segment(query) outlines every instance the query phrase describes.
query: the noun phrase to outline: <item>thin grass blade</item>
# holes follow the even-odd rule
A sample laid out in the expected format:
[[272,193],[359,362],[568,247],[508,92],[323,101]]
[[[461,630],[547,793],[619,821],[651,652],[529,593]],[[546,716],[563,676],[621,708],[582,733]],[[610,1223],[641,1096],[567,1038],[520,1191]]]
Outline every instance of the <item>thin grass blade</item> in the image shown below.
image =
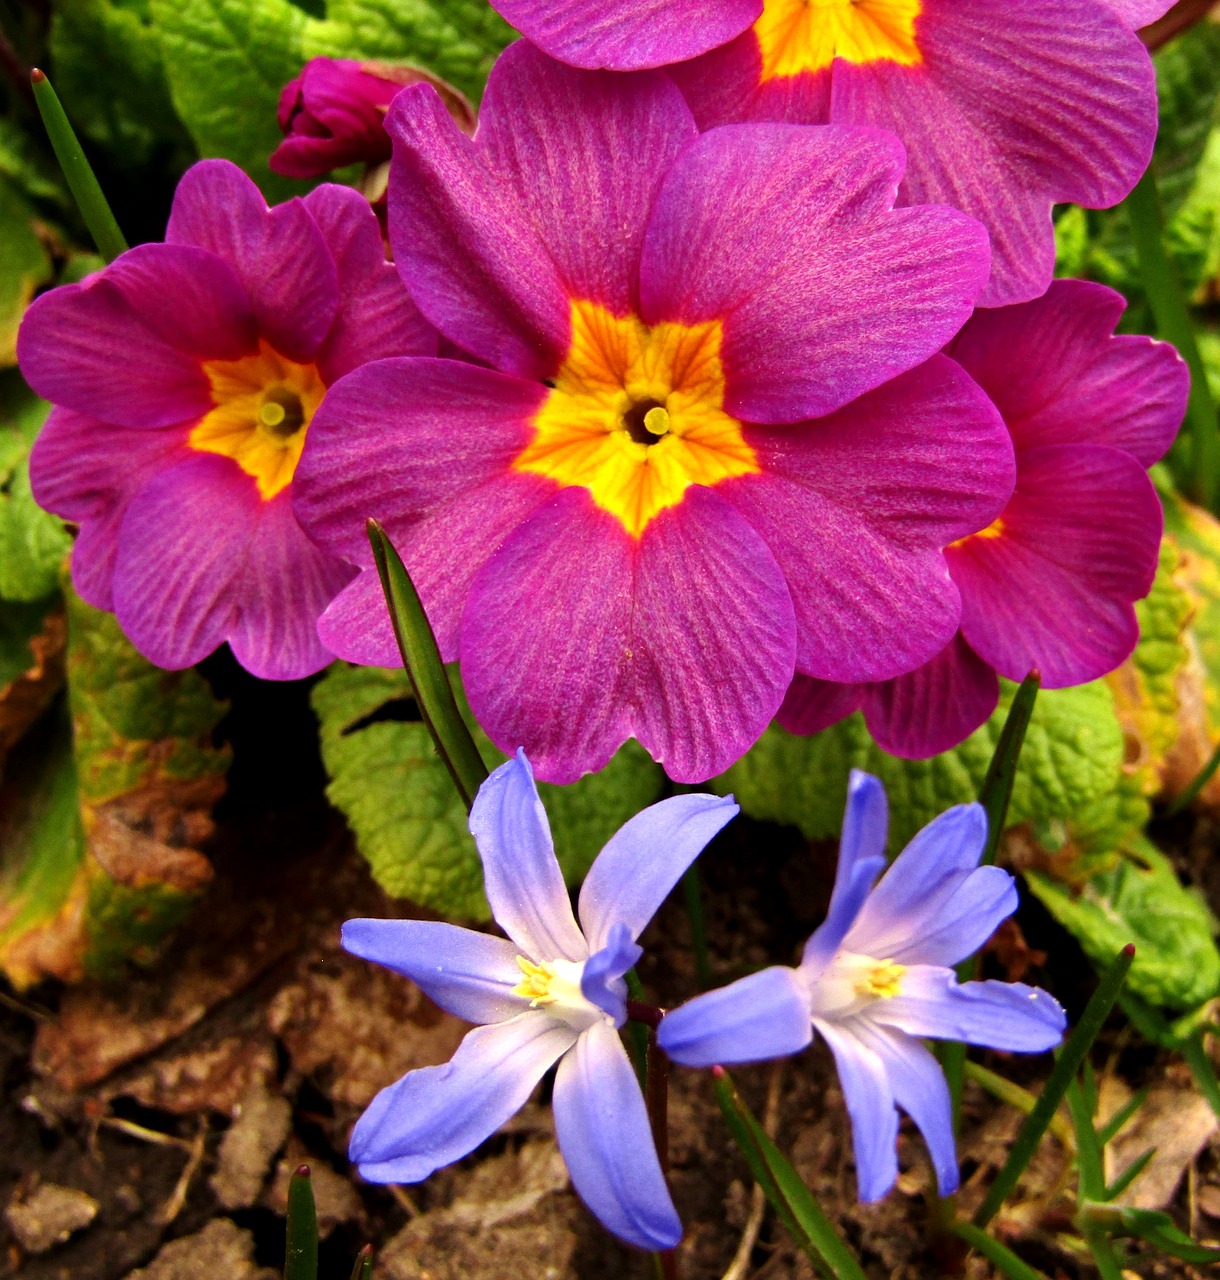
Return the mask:
[[372,1276],[374,1250],[372,1244],[366,1244],[358,1253],[351,1275],[351,1280],[371,1280]]
[[1141,1174],[1156,1153],[1156,1148],[1152,1147],[1145,1151],[1112,1182],[1106,1186],[1103,1199],[1107,1202],[1117,1199]]
[[767,1198],[798,1244],[820,1271],[834,1280],[866,1280],[863,1270],[789,1162],[770,1139],[737,1092],[729,1074],[717,1067],[714,1071],[717,1100],[730,1131]]
[[84,221],[102,257],[109,263],[126,250],[128,246],[51,82],[41,70],[35,69],[31,74],[31,82],[36,103],[61,168]]
[[318,1224],[310,1171],[307,1165],[300,1165],[291,1176],[288,1191],[288,1199],[284,1280],[317,1280],[318,1264]]
[[1014,1189],[1021,1174],[1028,1164],[1117,999],[1135,955],[1134,945],[1127,945],[1106,971],[1073,1032],[1058,1055],[1050,1077],[1032,1113],[1027,1117],[1011,1147],[1007,1159],[973,1218],[976,1227],[985,1228]]
[[994,864],[1000,838],[1003,832],[1020,754],[1040,687],[1041,676],[1037,671],[1031,671],[1021,683],[1011,705],[979,793],[979,801],[987,812],[988,838],[981,861],[982,865]]
[[1026,1263],[1004,1245],[970,1222],[959,1222],[952,1228],[956,1235],[994,1265],[998,1271],[1010,1280],[1047,1280],[1045,1274]]
[[459,711],[433,632],[418,595],[402,561],[384,529],[374,520],[368,521],[368,533],[399,648],[422,718],[468,810],[489,772]]

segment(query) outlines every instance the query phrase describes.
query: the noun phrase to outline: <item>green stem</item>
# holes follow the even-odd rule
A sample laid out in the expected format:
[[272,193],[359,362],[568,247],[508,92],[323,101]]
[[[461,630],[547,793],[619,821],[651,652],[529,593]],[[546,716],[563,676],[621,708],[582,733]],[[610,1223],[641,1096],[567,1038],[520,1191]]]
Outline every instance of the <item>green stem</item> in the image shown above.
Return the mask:
[[368,520],[368,534],[401,655],[422,718],[449,773],[468,810],[489,772],[461,715],[431,627],[419,597],[399,555],[382,527],[374,520]]
[[31,82],[36,102],[54,151],[80,212],[101,256],[109,263],[126,250],[128,246],[55,91],[49,80],[41,70],[36,69],[31,72]]
[[1174,344],[1188,365],[1192,378],[1186,418],[1190,424],[1191,462],[1183,487],[1192,498],[1214,511],[1220,490],[1220,434],[1217,429],[1217,414],[1198,347],[1184,289],[1175,264],[1165,247],[1163,213],[1155,178],[1149,169],[1124,203],[1140,263],[1142,280],[1159,337]]
[[1021,1174],[1027,1166],[1117,999],[1135,955],[1134,945],[1127,945],[1102,977],[1077,1026],[1057,1057],[1050,1076],[1031,1114],[1027,1117],[1011,1147],[1007,1159],[973,1218],[976,1227],[985,1228],[1015,1187]]
[[372,1244],[365,1244],[358,1253],[351,1276],[351,1280],[372,1280],[372,1264],[374,1251]]
[[1004,1245],[970,1222],[958,1222],[953,1229],[955,1234],[994,1265],[1008,1280],[1048,1280],[1045,1275],[1025,1262]]
[[701,992],[711,988],[712,981],[705,920],[700,872],[697,861],[689,867],[682,879],[682,889],[690,927],[697,983]]
[[1185,1040],[1181,1047],[1181,1052],[1190,1069],[1198,1087],[1217,1117],[1220,1117],[1220,1086],[1215,1069],[1207,1052],[1204,1040],[1204,1032],[1201,1030]]
[[1095,1223],[1085,1221],[1078,1224],[1082,1235],[1092,1255],[1102,1280],[1124,1280],[1122,1265],[1114,1255],[1110,1240],[1102,1227]]

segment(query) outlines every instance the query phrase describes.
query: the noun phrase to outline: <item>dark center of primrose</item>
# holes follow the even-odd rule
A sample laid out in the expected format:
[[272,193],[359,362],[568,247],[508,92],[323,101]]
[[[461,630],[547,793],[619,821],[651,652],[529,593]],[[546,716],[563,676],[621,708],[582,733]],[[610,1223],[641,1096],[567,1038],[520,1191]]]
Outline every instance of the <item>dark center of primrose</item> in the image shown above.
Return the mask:
[[[623,426],[632,440],[645,445],[654,445],[667,433],[668,427],[665,417],[665,409],[663,403],[650,399],[633,404],[622,416]],[[660,414],[654,414],[650,420],[648,415],[655,410],[661,410]]]
[[299,395],[291,389],[282,385],[269,388],[264,394],[260,414],[262,425],[277,437],[287,439],[296,434],[305,424],[305,414]]

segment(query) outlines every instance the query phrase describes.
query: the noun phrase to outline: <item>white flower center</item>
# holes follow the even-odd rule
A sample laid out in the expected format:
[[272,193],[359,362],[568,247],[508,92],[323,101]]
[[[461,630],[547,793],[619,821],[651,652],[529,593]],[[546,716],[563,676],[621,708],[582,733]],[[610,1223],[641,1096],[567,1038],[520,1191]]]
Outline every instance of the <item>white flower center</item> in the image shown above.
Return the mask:
[[810,988],[812,1016],[830,1019],[841,1019],[857,1013],[879,999],[890,999],[900,994],[906,967],[889,959],[880,960],[867,956],[841,950]]
[[600,1020],[613,1021],[607,1013],[585,997],[581,989],[581,981],[585,964],[561,959],[536,963],[519,954],[515,960],[523,975],[522,981],[511,990],[513,994],[528,1000],[531,1008],[544,1008],[549,1015],[567,1024],[577,1031],[584,1030]]

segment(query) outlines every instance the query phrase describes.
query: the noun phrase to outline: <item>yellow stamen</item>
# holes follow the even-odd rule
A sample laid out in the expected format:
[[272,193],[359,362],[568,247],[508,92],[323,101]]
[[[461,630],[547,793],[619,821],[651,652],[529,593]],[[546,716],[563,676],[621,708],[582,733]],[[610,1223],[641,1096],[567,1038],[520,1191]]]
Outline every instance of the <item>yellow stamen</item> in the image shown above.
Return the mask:
[[649,410],[644,417],[644,427],[652,434],[659,437],[666,435],[670,429],[670,421],[668,411],[663,407],[658,406]]
[[316,367],[288,360],[263,341],[257,353],[234,361],[211,361],[204,364],[215,406],[191,431],[188,442],[193,449],[230,457],[255,480],[261,497],[269,501],[290,484],[301,455],[309,423],[327,390]]
[[712,486],[731,478],[757,473],[761,469],[740,423],[724,410],[725,378],[721,356],[722,327],[718,320],[689,325],[668,321],[649,328],[634,316],[618,317],[594,302],[574,301],[571,308],[571,344],[551,391],[533,420],[533,437],[512,464],[516,470],[546,476],[561,485],[586,487],[596,505],[618,518],[629,535],[637,539],[660,512],[678,505],[691,485]]
[[551,985],[556,975],[553,967],[545,964],[538,965],[519,955],[515,959],[524,976],[522,982],[512,989],[512,994],[529,999],[532,1008],[552,1002],[555,998],[551,991]]
[[856,984],[856,993],[863,997],[889,999],[901,994],[901,981],[907,967],[888,959],[876,963],[871,970],[861,975]]

